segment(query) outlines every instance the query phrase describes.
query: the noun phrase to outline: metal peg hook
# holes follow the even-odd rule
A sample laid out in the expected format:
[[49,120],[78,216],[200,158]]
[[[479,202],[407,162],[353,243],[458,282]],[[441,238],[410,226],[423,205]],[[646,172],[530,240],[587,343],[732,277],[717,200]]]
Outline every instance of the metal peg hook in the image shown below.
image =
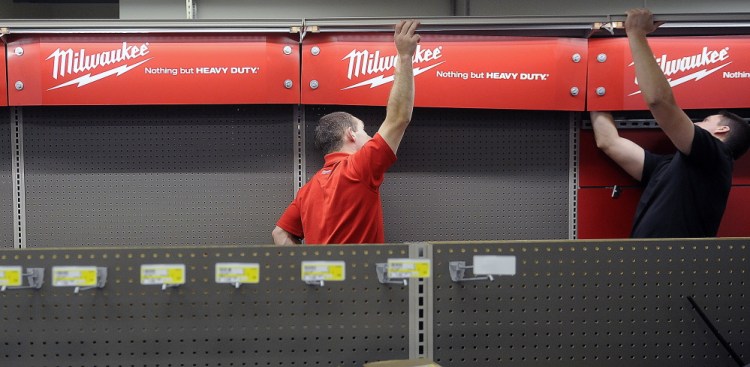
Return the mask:
[[318,286],[323,287],[325,283],[324,284],[324,280],[308,280],[304,282],[309,285],[314,285]]
[[465,273],[466,269],[472,269],[475,267],[472,265],[467,266],[464,261],[450,261],[449,264],[449,269],[451,280],[455,282],[468,281],[484,280],[488,280],[493,281],[494,279],[491,275],[476,277],[465,278]]
[[611,197],[615,199],[619,197],[622,191],[622,190],[618,185],[614,185],[611,195]]
[[168,288],[175,288],[180,286],[180,284],[171,284],[163,283],[162,286],[162,291],[166,290]]
[[387,263],[376,263],[376,270],[379,282],[383,284],[400,284],[404,286],[408,286],[408,281],[406,278],[398,279],[393,279],[388,276],[387,267]]
[[81,291],[85,290],[89,290],[91,289],[98,288],[95,286],[91,286],[93,287],[75,287],[74,289],[74,293],[77,294]]

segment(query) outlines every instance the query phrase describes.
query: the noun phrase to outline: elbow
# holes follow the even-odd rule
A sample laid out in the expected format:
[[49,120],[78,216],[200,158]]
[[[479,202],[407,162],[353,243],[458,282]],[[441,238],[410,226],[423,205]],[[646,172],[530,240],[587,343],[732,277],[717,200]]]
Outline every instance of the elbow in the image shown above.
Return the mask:
[[666,93],[661,93],[655,96],[649,97],[644,97],[645,101],[650,111],[658,110],[676,105],[676,100],[675,102],[674,97],[671,92]]
[[601,136],[595,135],[595,141],[597,148],[605,152],[606,153],[610,148],[613,144],[613,138],[609,136]]
[[279,244],[283,243],[283,240],[285,236],[285,231],[279,227],[278,226],[273,229],[272,233],[272,237],[275,244]]
[[646,100],[647,107],[648,107],[650,111],[657,110],[661,108],[665,105],[664,101],[659,99],[652,99],[650,100]]
[[598,139],[597,138],[596,143],[597,148],[603,151],[605,151],[609,148],[610,144],[611,143],[607,142],[602,139]]
[[300,243],[301,239],[283,229],[283,228],[276,226],[272,232],[272,237],[275,245],[289,245],[296,244]]
[[396,120],[397,124],[400,125],[404,126],[408,126],[411,121],[411,114],[409,113],[402,116]]

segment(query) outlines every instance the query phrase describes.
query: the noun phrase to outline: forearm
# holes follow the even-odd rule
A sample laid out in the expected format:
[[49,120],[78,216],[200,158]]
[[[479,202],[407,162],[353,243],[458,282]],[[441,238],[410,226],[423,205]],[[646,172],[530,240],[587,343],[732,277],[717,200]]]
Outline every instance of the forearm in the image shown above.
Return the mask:
[[398,55],[399,61],[395,72],[394,83],[391,89],[388,101],[387,108],[386,122],[406,127],[411,119],[413,109],[415,92],[412,59],[411,55]]
[[655,59],[647,40],[646,35],[639,32],[628,33],[628,39],[635,67],[638,84],[644,99],[647,104],[651,108],[667,104],[674,104],[674,97],[672,93],[671,87]]
[[602,151],[630,175],[637,180],[641,180],[644,158],[644,151],[640,146],[627,139],[620,137],[611,113],[592,111],[591,116],[592,127],[594,131],[597,147]]

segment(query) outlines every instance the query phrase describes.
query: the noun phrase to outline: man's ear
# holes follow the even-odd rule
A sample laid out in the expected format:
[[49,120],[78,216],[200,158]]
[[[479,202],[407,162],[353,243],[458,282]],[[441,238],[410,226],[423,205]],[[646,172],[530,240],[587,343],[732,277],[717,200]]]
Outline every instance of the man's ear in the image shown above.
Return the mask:
[[355,133],[351,127],[347,127],[346,130],[345,135],[346,139],[352,142],[356,141],[356,135]]
[[720,140],[723,141],[729,136],[728,134],[731,128],[727,125],[719,125],[718,125],[711,134]]

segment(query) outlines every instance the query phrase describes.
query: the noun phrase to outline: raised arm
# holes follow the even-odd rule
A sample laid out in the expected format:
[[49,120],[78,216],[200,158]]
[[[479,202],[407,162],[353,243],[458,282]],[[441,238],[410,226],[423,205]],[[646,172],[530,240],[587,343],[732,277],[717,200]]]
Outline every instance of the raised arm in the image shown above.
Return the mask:
[[636,72],[639,87],[644,99],[657,122],[678,150],[687,155],[690,154],[695,130],[692,121],[677,104],[668,81],[659,67],[645,36],[654,31],[658,26],[653,20],[652,13],[646,9],[632,9],[627,12],[625,26]]
[[644,149],[630,140],[620,137],[611,113],[605,112],[599,112],[591,111],[591,120],[597,146],[601,150],[614,161],[631,176],[636,180],[641,181],[643,170],[645,155]]
[[414,33],[419,23],[418,21],[402,21],[395,27],[394,40],[398,52],[393,85],[388,100],[386,117],[378,132],[390,147],[396,153],[412,115],[414,100],[414,79],[412,61],[420,36]]

